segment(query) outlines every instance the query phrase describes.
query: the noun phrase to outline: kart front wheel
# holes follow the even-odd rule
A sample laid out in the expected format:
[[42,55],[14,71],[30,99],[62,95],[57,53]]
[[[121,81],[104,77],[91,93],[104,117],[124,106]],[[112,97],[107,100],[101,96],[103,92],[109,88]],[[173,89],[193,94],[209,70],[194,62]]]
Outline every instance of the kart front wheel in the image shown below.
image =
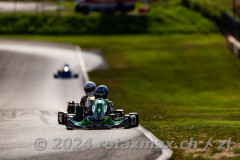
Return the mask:
[[126,115],[123,117],[127,118],[128,124],[129,125],[127,125],[123,128],[128,129],[132,127],[131,123],[132,125],[132,120],[130,115]]
[[117,109],[114,111],[112,112],[119,117],[124,117],[125,113],[123,109]]
[[78,74],[76,74],[72,77],[77,78],[78,78]]
[[64,112],[58,112],[58,122],[59,124],[63,124],[63,118]]
[[62,124],[64,124],[65,125],[67,121],[67,116],[68,112],[63,112],[62,120]]
[[72,114],[68,114],[68,112],[63,112],[63,124],[66,125],[67,121],[67,116],[72,115],[74,117],[76,115]]
[[[73,127],[69,126],[68,123],[69,122],[66,122],[66,126],[67,130],[73,130]],[[74,116],[72,114],[68,114],[67,117],[67,119],[74,119]]]

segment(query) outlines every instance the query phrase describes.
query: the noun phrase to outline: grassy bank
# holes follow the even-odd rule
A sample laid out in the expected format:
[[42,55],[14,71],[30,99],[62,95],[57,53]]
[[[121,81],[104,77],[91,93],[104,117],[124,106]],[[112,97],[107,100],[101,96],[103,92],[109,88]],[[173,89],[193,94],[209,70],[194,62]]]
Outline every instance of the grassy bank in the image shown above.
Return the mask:
[[[233,7],[233,1],[231,0],[181,0],[182,5],[190,9],[191,9],[200,13],[206,17],[211,19],[215,21],[218,25],[221,25],[221,12],[224,11],[229,12],[227,13],[234,14],[232,13]],[[239,10],[239,6],[237,6],[237,10]]]
[[[226,49],[225,39],[219,35],[181,35],[161,36],[139,35],[132,36],[128,35],[123,36],[17,36],[13,36],[9,38],[20,38],[38,40],[64,42],[77,44],[84,48],[101,48],[106,58],[110,68],[105,71],[96,71],[90,73],[90,78],[98,84],[105,84],[109,86],[110,90],[110,98],[114,103],[117,108],[123,108],[127,111],[136,111],[140,114],[141,124],[152,132],[160,139],[166,141],[175,141],[173,146],[177,145],[184,140],[188,140],[192,137],[200,142],[205,142],[197,147],[202,149],[211,136],[213,140],[226,140],[232,136],[232,142],[240,142],[240,137],[239,133],[240,127],[240,62],[232,55]],[[206,157],[225,153],[225,151],[215,149],[219,144],[216,142],[212,142],[213,146],[210,146],[207,152],[203,152],[196,150],[192,152],[179,149],[174,149],[174,159],[192,159],[192,157]],[[231,153],[235,151],[235,157],[239,155],[236,149],[232,149]],[[233,143],[231,147],[237,147]]]

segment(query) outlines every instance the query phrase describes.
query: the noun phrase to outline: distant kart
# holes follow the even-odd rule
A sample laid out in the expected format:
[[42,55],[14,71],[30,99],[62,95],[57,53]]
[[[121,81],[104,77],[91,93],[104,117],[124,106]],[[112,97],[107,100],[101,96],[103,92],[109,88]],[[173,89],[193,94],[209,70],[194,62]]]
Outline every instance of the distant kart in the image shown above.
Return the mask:
[[62,70],[58,70],[57,74],[54,74],[54,78],[78,78],[78,74],[72,74],[72,71],[70,69],[68,64],[65,64]]
[[66,125],[67,129],[71,130],[72,129],[103,129],[118,128],[122,127],[127,128],[137,127],[139,124],[139,115],[136,113],[130,113],[126,115],[124,115],[124,111],[122,110],[116,110],[109,114],[105,99],[98,98],[100,99],[95,100],[94,104],[92,108],[93,115],[87,116],[84,117],[82,121],[78,121],[76,116],[79,116],[76,114],[67,114],[66,117]]

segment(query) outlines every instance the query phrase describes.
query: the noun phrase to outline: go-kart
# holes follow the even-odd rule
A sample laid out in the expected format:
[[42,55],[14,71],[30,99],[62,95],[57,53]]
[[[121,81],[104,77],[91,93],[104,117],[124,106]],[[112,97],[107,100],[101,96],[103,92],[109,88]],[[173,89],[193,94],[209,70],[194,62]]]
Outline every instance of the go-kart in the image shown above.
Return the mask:
[[67,114],[66,117],[67,120],[66,125],[67,129],[71,130],[72,129],[106,129],[123,127],[126,128],[137,127],[139,124],[139,115],[136,113],[130,113],[126,115],[124,115],[124,111],[122,110],[116,110],[109,114],[106,102],[106,100],[99,98],[100,99],[96,99],[92,108],[93,115],[85,116],[82,121],[78,121],[76,116],[78,115],[76,114]]
[[65,64],[62,70],[58,70],[57,74],[54,74],[54,78],[78,78],[78,74],[72,74],[72,71],[70,69],[68,64]]
[[[75,103],[74,101],[70,102],[68,102],[67,111],[63,112],[64,111],[59,111],[58,114],[58,123],[61,124],[66,125],[67,119],[67,115],[72,115],[74,116],[74,120],[78,122],[82,121],[84,118],[84,117],[93,115],[92,106],[94,105],[95,101],[95,96],[91,95],[87,97],[87,99],[84,106],[81,106],[80,103]],[[113,113],[117,115],[122,116],[124,115],[124,110],[122,109],[118,109],[111,112],[109,106],[105,106],[107,107],[107,110],[106,115]],[[107,103],[106,101],[105,103]]]

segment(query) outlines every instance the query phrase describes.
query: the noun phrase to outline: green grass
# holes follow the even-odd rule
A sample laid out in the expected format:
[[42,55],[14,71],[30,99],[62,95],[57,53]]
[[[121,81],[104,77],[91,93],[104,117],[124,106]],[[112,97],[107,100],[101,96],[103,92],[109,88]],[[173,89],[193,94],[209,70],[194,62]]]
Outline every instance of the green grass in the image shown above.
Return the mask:
[[[158,36],[144,35],[102,36],[6,36],[9,38],[18,38],[39,40],[64,42],[77,44],[84,48],[101,48],[106,58],[110,68],[104,71],[96,71],[90,73],[90,78],[98,84],[105,84],[109,86],[110,90],[109,98],[114,102],[115,108],[124,108],[127,112],[136,111],[140,114],[141,124],[152,132],[160,139],[166,141],[174,140],[177,146],[181,140],[189,140],[191,136],[196,140],[203,140],[205,145],[207,141],[211,136],[214,140],[226,140],[231,136],[233,142],[240,142],[240,136],[240,64],[239,60],[229,53],[226,47],[225,39],[220,35],[172,35]],[[174,150],[174,159],[189,159],[189,157],[185,157],[183,149]],[[213,149],[213,154],[219,152]]]
[[[233,2],[232,0],[181,0],[183,4],[184,4],[190,8],[195,9],[193,10],[199,11],[205,15],[211,17],[216,17],[220,18],[221,14],[221,11],[224,10],[232,14]],[[238,6],[238,10],[240,9]]]
[[234,150],[234,153],[239,154],[240,152],[240,148],[238,148]]
[[170,3],[171,1],[170,2],[163,5],[156,5],[152,4],[148,22],[149,25],[148,30],[153,33],[209,33],[216,32],[218,31],[218,27],[211,21],[206,18],[199,13],[189,9],[181,5],[176,1],[172,1],[176,3]]

